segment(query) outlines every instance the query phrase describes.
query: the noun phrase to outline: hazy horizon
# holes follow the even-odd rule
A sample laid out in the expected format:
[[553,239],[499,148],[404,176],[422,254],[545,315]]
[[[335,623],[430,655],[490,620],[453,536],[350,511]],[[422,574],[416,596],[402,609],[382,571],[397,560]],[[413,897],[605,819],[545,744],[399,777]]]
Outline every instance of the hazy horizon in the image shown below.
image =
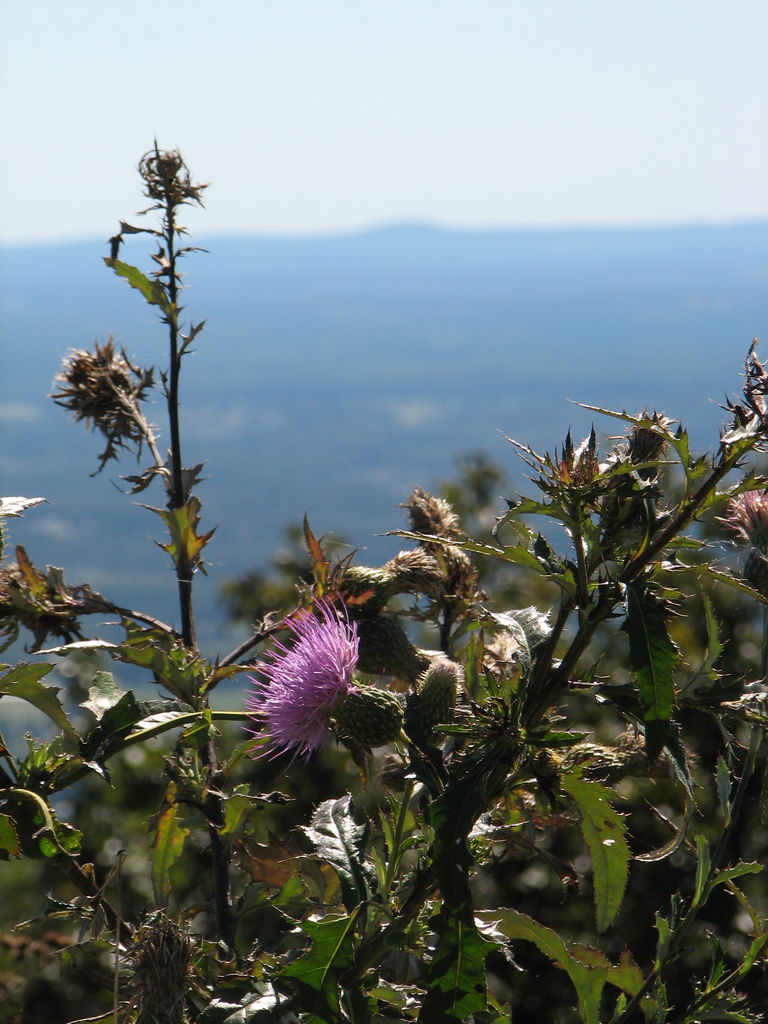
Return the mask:
[[[368,223],[355,227],[345,227],[310,230],[284,230],[262,231],[246,229],[218,230],[204,234],[206,242],[221,241],[225,242],[254,240],[258,242],[329,241],[400,232],[426,232],[445,234],[483,236],[506,235],[543,235],[602,234],[611,235],[675,231],[759,227],[768,225],[768,213],[758,216],[723,218],[701,218],[662,221],[546,224],[456,224],[420,219],[407,219]],[[100,234],[66,237],[56,237],[17,241],[0,240],[0,250],[32,250],[101,244],[107,246],[111,231],[117,230],[117,220]],[[129,221],[141,227],[143,219],[134,215]]]

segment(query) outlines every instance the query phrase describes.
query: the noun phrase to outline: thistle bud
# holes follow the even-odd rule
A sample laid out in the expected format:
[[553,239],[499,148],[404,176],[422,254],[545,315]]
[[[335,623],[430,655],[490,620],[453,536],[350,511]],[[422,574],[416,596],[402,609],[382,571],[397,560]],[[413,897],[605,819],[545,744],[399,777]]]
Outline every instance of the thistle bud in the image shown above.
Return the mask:
[[358,685],[334,710],[333,717],[337,733],[341,739],[348,740],[357,746],[369,749],[385,745],[395,740],[401,732],[404,714],[403,704],[396,694],[376,688]]
[[362,619],[357,622],[357,628],[359,639],[359,651],[358,670],[366,673],[391,675],[413,683],[429,664],[429,658],[412,644],[399,621],[391,616],[380,615],[370,619]]
[[447,658],[441,656],[435,658],[416,684],[416,694],[415,711],[425,736],[429,738],[436,726],[450,723],[453,718],[458,687],[462,684],[462,670],[460,666]]
[[[650,418],[659,429],[635,425],[629,434],[627,452],[630,461],[634,464],[653,463],[663,458],[667,442],[666,437],[674,421],[662,414],[655,411],[650,415],[646,409],[642,414],[645,419]],[[645,481],[654,480],[658,475],[658,469],[652,465],[638,471],[640,476]]]
[[419,533],[428,534],[448,539],[456,539],[461,536],[461,532],[458,518],[451,506],[446,500],[435,496],[418,487],[413,490],[406,502],[401,506],[408,510],[412,530]]
[[768,597],[768,557],[758,547],[750,547],[744,566],[744,577],[754,589],[764,597]]
[[420,593],[435,596],[443,591],[444,583],[444,577],[437,559],[422,547],[418,547],[411,550],[400,552],[383,567],[394,575],[397,585],[397,593]]
[[731,530],[737,539],[750,545],[744,567],[744,577],[762,596],[768,596],[768,493],[755,491],[749,491],[737,495],[731,499],[727,507],[726,516],[720,520],[727,528]]
[[355,612],[357,616],[364,614],[375,614],[381,611],[392,596],[398,592],[398,583],[396,575],[386,566],[375,568],[364,566],[348,566],[339,587],[339,593]]
[[562,758],[550,749],[543,748],[536,751],[532,759],[532,767],[537,776],[543,781],[552,782],[558,780],[562,766]]

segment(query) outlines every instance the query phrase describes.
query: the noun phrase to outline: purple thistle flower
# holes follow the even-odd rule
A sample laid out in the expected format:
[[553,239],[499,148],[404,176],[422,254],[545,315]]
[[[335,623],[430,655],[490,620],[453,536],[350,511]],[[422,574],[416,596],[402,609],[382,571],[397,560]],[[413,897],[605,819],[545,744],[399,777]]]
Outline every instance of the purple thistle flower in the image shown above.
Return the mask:
[[726,510],[726,514],[721,520],[725,526],[734,531],[742,541],[750,544],[762,552],[768,553],[768,494],[756,491],[748,491],[732,498],[729,502]]
[[352,676],[358,660],[358,638],[356,625],[350,622],[345,611],[340,613],[326,602],[319,602],[320,618],[304,611],[287,622],[294,635],[294,642],[289,648],[278,641],[254,667],[261,678],[251,678],[254,686],[246,701],[246,708],[257,722],[266,723],[269,734],[266,751],[273,751],[272,757],[295,748],[296,757],[306,758],[326,741],[330,733],[330,719],[335,707],[349,694],[357,691]]

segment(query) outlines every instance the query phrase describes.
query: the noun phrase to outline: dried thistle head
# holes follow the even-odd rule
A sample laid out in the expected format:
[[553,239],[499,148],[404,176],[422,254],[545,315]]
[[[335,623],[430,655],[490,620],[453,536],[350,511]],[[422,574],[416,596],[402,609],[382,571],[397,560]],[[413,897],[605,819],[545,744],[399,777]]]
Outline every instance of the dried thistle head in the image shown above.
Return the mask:
[[458,539],[462,533],[457,516],[447,501],[429,493],[417,486],[402,507],[408,510],[411,528],[415,532],[431,535],[447,539]]
[[14,640],[20,625],[29,630],[34,637],[32,650],[40,649],[49,635],[68,643],[82,638],[79,616],[102,611],[108,606],[101,597],[85,586],[70,587],[65,584],[61,570],[49,565],[45,574],[31,563],[23,547],[19,545],[16,549],[16,564],[0,569],[0,635]]
[[187,1020],[184,1007],[191,980],[191,962],[195,946],[189,934],[163,914],[157,913],[138,930],[126,954],[133,971],[132,984],[133,996],[139,1008],[137,1024],[184,1024]]
[[383,567],[391,572],[397,581],[398,593],[416,593],[427,594],[435,596],[442,590],[443,579],[439,564],[436,558],[422,547],[418,547],[411,550],[400,552]]
[[176,206],[195,203],[202,206],[202,193],[208,184],[193,184],[189,171],[180,153],[176,150],[162,151],[156,146],[143,155],[139,165],[139,172],[144,182],[144,193],[157,204]]
[[723,445],[731,444],[746,436],[757,437],[755,448],[760,451],[768,450],[768,371],[763,363],[756,356],[757,337],[752,342],[745,361],[745,381],[743,389],[744,404],[733,403],[728,399],[724,408],[733,415],[731,428],[722,432],[721,441]]
[[[411,528],[415,532],[448,540],[460,541],[463,536],[459,520],[449,502],[417,487],[402,506],[408,510]],[[443,577],[442,591],[449,596],[473,599],[477,585],[477,572],[468,554],[456,545],[424,542],[420,545],[423,551],[434,560]],[[436,582],[434,578],[429,583],[432,590],[436,590]]]
[[50,397],[58,404],[74,413],[76,421],[84,420],[88,428],[100,431],[108,441],[105,450],[99,456],[99,472],[110,459],[117,458],[118,450],[132,444],[137,445],[137,456],[150,430],[139,406],[153,385],[153,370],[132,366],[124,350],[117,352],[111,338],[103,345],[95,344],[93,351],[73,349],[69,352],[55,381],[59,388]]

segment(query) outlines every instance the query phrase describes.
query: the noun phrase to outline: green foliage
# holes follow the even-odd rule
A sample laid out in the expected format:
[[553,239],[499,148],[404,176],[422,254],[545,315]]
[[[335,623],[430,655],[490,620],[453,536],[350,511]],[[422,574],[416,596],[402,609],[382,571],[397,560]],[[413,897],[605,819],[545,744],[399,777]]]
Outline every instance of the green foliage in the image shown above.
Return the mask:
[[598,932],[604,932],[613,921],[621,905],[628,876],[630,853],[626,838],[626,827],[621,817],[611,806],[609,802],[613,794],[608,788],[597,782],[588,782],[581,778],[581,771],[561,776],[561,787],[577,804],[581,813],[580,827],[591,857],[594,876],[594,897]]
[[[382,566],[360,565],[314,535],[306,518],[266,573],[246,574],[224,591],[232,617],[259,624],[236,650],[208,657],[197,646],[192,584],[215,530],[201,528],[200,465],[184,466],[178,413],[182,364],[205,322],[181,324],[179,260],[195,249],[181,245],[180,208],[203,200],[180,155],[153,147],[139,169],[158,226],[121,225],[106,264],[160,314],[169,344],[167,365],[140,370],[109,343],[66,360],[54,400],[106,436],[100,467],[126,450],[148,463],[127,479],[133,493],[159,487],[163,501],[149,508],[162,520],[179,596],[179,627],[65,582],[59,569],[37,569],[22,547],[0,572],[0,629],[8,641],[27,630],[42,660],[1,667],[0,702],[19,701],[44,717],[54,735],[14,752],[0,735],[0,853],[9,895],[48,892],[24,928],[68,927],[61,970],[90,971],[88,1012],[137,1024],[156,1018],[202,1024],[378,1024],[383,1021],[494,1024],[510,1019],[579,1019],[585,1024],[686,1024],[701,1020],[757,1021],[767,998],[768,909],[764,892],[768,634],[757,613],[767,602],[754,569],[768,554],[768,480],[745,468],[768,448],[768,373],[750,348],[743,397],[725,406],[729,419],[711,456],[693,454],[686,431],[659,413],[593,410],[620,422],[625,433],[603,451],[596,429],[550,454],[510,441],[532,472],[536,494],[509,499],[502,515],[492,506],[504,474],[482,455],[465,456],[441,497],[416,488],[405,502],[407,547]],[[226,680],[283,663],[291,644],[299,698],[286,686],[284,723],[328,738],[309,765],[259,754],[265,746],[233,729],[272,730],[272,718],[211,705],[211,693]],[[329,613],[358,648],[348,676],[336,680],[329,651],[302,650],[295,618]],[[169,415],[169,456],[162,456],[142,403],[160,387]],[[124,236],[141,232],[157,241],[149,273],[118,259]],[[718,549],[728,529],[749,547],[744,579]],[[108,613],[122,625],[121,641],[89,634],[83,620]],[[8,498],[0,503],[0,519],[31,511],[42,499]],[[592,900],[573,899],[591,866]],[[149,700],[127,684],[140,673],[151,688]],[[253,669],[252,651],[269,650]],[[315,699],[328,683],[330,701]]]
[[654,760],[667,741],[670,734],[669,728],[674,702],[674,671],[678,655],[667,630],[663,608],[653,595],[636,583],[627,585],[627,610],[626,629],[629,636],[629,660],[636,677],[646,735],[646,746],[649,759]]

